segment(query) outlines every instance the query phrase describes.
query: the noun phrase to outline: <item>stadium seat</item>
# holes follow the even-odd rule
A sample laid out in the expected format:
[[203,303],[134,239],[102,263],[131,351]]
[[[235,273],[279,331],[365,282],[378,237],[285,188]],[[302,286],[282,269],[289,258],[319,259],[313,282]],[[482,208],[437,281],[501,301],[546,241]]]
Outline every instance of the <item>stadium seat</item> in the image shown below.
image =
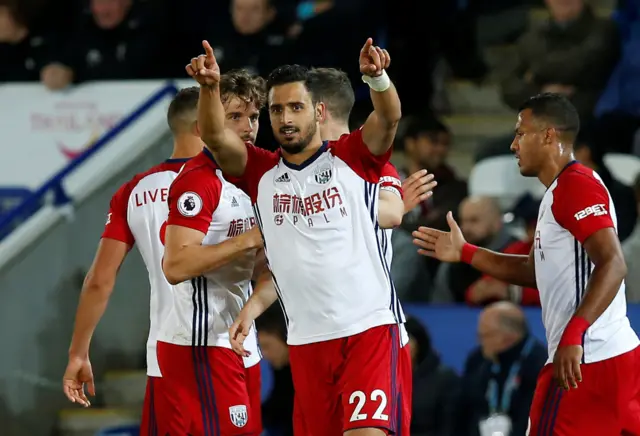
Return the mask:
[[640,158],[634,155],[619,153],[609,153],[604,156],[604,163],[615,178],[621,182],[629,186],[633,185],[636,177],[640,172]]
[[472,168],[469,178],[469,191],[470,195],[477,195],[493,197],[498,200],[502,208],[506,210],[510,209],[519,197],[528,192],[536,198],[541,198],[544,194],[546,188],[535,178],[530,178],[524,177],[520,174],[517,163],[513,156],[508,155],[488,158],[480,161]]

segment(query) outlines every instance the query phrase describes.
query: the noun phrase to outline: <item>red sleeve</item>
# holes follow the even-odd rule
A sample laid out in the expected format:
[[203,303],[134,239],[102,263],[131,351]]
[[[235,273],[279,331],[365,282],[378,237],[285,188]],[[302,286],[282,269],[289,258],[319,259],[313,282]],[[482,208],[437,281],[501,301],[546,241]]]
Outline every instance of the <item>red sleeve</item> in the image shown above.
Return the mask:
[[214,213],[218,205],[221,191],[221,182],[209,168],[202,167],[187,171],[180,174],[171,185],[168,198],[169,210],[167,225],[176,225],[197,230],[205,234],[207,233]]
[[371,183],[378,183],[384,167],[388,162],[392,153],[392,146],[385,154],[377,156],[372,154],[364,142],[362,136],[362,129],[360,128],[347,135],[344,135],[336,141],[330,141],[329,144],[330,149],[335,156],[341,159],[357,174],[365,180]]
[[135,240],[128,223],[128,205],[131,193],[133,187],[131,181],[120,187],[118,191],[113,196],[111,200],[104,231],[103,230],[102,238],[114,239],[125,243],[130,246],[134,246]]
[[400,177],[394,165],[388,162],[382,168],[381,176],[379,180],[379,185],[381,190],[389,191],[397,195],[401,198],[403,198],[402,184],[400,180]]
[[248,157],[244,175],[241,177],[234,177],[225,175],[226,180],[235,185],[246,193],[254,203],[257,201],[258,185],[263,175],[272,168],[277,165],[280,159],[280,152],[273,152],[257,147],[250,143],[245,143],[248,153]]
[[553,193],[553,202],[550,208],[557,222],[568,231],[582,244],[594,233],[604,228],[615,227],[610,212],[610,197],[604,185],[593,176],[580,171],[574,171],[558,178],[558,183]]

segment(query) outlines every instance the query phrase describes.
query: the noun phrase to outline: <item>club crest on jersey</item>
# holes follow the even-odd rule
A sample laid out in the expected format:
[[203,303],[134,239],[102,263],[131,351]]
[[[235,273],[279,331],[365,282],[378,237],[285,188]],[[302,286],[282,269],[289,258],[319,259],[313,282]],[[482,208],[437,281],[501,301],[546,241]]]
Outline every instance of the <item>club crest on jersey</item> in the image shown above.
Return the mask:
[[317,184],[324,184],[328,183],[331,179],[332,175],[332,170],[331,166],[327,165],[323,165],[318,168],[314,171],[314,178]]
[[194,192],[184,192],[179,198],[177,204],[178,210],[183,216],[188,217],[193,217],[197,215],[202,209],[203,204],[201,199],[199,195]]
[[229,407],[230,418],[233,425],[240,428],[245,426],[248,420],[248,416],[247,409],[245,405],[237,405]]

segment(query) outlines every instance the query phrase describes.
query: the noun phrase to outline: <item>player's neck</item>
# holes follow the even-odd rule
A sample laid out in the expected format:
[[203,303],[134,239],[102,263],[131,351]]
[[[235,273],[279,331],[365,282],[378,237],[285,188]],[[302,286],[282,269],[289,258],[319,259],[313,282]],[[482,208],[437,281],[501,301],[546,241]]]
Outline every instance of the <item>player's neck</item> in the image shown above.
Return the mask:
[[315,154],[323,145],[323,141],[320,136],[318,132],[312,139],[310,143],[306,147],[304,150],[298,153],[289,153],[281,147],[281,152],[284,159],[288,162],[295,165],[301,165]]
[[192,135],[182,135],[174,138],[174,142],[173,151],[171,157],[173,159],[180,159],[189,158],[193,157],[202,151],[204,145],[202,141],[199,137]]
[[541,170],[538,176],[539,180],[548,188],[571,161],[576,160],[572,153],[564,153],[554,159],[551,159],[546,167]]
[[342,135],[350,133],[349,129],[348,124],[344,123],[332,123],[332,124],[325,126],[322,137],[323,140],[334,141],[339,139]]

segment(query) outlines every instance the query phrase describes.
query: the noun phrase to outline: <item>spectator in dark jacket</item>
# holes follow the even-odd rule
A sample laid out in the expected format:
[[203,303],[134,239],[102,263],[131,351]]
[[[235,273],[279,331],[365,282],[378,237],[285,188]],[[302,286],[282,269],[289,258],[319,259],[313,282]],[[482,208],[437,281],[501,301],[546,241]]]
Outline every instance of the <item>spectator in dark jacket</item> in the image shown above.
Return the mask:
[[459,378],[452,369],[442,364],[438,355],[432,347],[431,340],[424,326],[414,318],[409,317],[405,324],[410,340],[410,347],[413,371],[413,388],[411,436],[455,436],[453,430],[456,402],[460,388],[460,382]]
[[525,316],[521,309],[511,302],[498,302],[486,307],[480,317],[478,327],[480,347],[471,352],[466,362],[462,381],[463,391],[457,409],[455,436],[480,436],[479,426],[489,417],[496,415],[504,417],[510,422],[511,430],[495,429],[487,434],[503,433],[512,436],[524,436],[527,429],[530,405],[534,394],[538,374],[548,358],[546,347],[529,334]]
[[555,92],[565,94],[571,99],[583,118],[589,117],[618,59],[620,51],[619,35],[615,23],[609,19],[597,17],[589,6],[582,0],[545,0],[551,17],[544,25],[531,29],[518,42],[519,61],[513,72],[502,84],[503,99],[510,107],[517,109],[526,98],[541,92]]
[[281,436],[293,436],[293,425],[292,420],[294,400],[294,390],[291,371],[289,363],[289,354],[287,341],[287,330],[282,311],[279,305],[274,304],[255,321],[258,332],[258,340],[263,356],[270,364],[273,369],[273,388],[268,398],[263,402],[262,409],[263,427],[268,431]]
[[[43,72],[43,81],[50,89],[61,88],[73,82],[82,82],[92,80],[110,80],[141,79],[164,76],[165,70],[160,53],[163,46],[162,36],[167,34],[159,30],[166,10],[163,6],[163,1],[154,2],[153,7],[147,3],[133,2],[133,0],[90,0],[88,9],[82,15],[74,31],[70,32],[68,44],[60,46],[58,52],[53,56],[54,60]],[[150,59],[160,60],[150,63]]]

